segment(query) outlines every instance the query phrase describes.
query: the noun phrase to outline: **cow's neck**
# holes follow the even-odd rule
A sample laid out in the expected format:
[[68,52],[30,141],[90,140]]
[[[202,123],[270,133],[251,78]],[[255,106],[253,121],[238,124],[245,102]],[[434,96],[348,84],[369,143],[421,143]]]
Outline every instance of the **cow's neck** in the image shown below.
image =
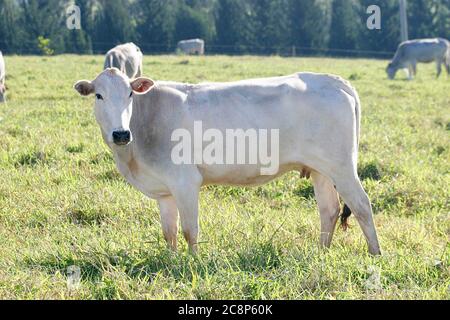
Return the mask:
[[134,141],[128,145],[119,147],[120,146],[113,146],[112,150],[114,157],[115,162],[118,169],[125,178],[131,183],[136,180],[139,175],[140,168],[140,164],[138,162],[135,152],[134,145],[133,147]]
[[133,142],[126,146],[117,146],[113,144],[108,144],[111,149],[113,153],[114,158],[116,161],[125,162],[129,162],[132,157],[133,159]]

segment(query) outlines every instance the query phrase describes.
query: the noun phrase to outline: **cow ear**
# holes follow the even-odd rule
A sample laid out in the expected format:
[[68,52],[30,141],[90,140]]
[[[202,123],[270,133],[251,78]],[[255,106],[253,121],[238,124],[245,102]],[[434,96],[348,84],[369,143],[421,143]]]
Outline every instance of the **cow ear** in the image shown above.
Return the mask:
[[154,81],[148,78],[140,77],[131,81],[130,84],[134,93],[140,95],[148,93],[154,86],[155,85]]
[[78,81],[74,86],[74,89],[79,92],[79,94],[83,96],[87,96],[94,93],[95,91],[94,85],[90,81],[86,80],[80,80],[82,81]]

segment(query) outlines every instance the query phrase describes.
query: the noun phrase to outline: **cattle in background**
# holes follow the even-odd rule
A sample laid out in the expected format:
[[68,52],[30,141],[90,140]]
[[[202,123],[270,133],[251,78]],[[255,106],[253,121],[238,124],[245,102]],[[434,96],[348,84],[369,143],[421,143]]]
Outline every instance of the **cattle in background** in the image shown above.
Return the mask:
[[189,40],[184,40],[179,42],[177,48],[177,49],[185,54],[192,55],[204,55],[205,53],[205,44],[204,40],[198,39],[193,39]]
[[[349,207],[354,213],[363,231],[371,254],[381,254],[373,218],[371,204],[357,174],[358,151],[361,113],[360,100],[356,91],[348,82],[336,76],[310,73],[300,73],[283,77],[250,80],[228,83],[209,83],[194,85],[155,82],[147,78],[129,79],[117,69],[106,69],[93,81],[81,80],[73,86],[82,96],[95,95],[95,115],[105,142],[111,149],[118,169],[128,182],[149,197],[158,201],[164,237],[171,248],[176,249],[179,217],[185,238],[193,252],[197,249],[199,229],[198,202],[201,187],[207,185],[222,185],[251,186],[264,184],[290,171],[298,171],[303,176],[312,178],[321,218],[321,231],[320,242],[323,247],[329,247],[340,215],[339,194],[348,206],[344,211],[344,219],[349,215]],[[224,137],[226,131],[240,128],[258,130],[275,129],[279,131],[277,150],[271,149],[279,158],[279,169],[269,175],[263,175],[261,170],[264,166],[261,159],[250,165],[194,162],[176,163],[173,159],[173,151],[177,144],[173,139],[174,133],[181,130],[195,136],[195,124],[201,121],[205,129],[219,131]],[[187,144],[195,150],[195,140]]]
[[104,69],[111,68],[116,68],[120,70],[124,73],[131,79],[141,76],[143,71],[143,54],[140,48],[133,43],[128,43],[119,45],[110,50],[106,55],[104,66]]
[[442,63],[446,67],[447,73],[450,74],[450,43],[448,40],[440,38],[436,38],[434,39],[422,39],[407,41],[400,44],[392,61],[388,66],[386,71],[390,79],[394,79],[396,72],[400,69],[408,69],[408,76],[410,80],[417,74],[417,63],[421,62],[426,63],[435,61],[437,65],[437,77],[440,76],[442,69]]
[[0,103],[5,102],[6,100],[6,87],[5,83],[6,77],[6,73],[5,62],[1,50],[0,52]]

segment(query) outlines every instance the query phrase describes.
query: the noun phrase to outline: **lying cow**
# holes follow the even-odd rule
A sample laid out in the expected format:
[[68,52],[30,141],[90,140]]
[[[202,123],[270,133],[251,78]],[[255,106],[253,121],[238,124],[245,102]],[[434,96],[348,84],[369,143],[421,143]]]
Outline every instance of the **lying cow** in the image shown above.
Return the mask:
[[400,69],[408,69],[408,77],[410,80],[417,74],[417,63],[422,62],[427,63],[435,61],[437,65],[437,77],[440,76],[442,69],[442,64],[444,64],[449,75],[450,75],[450,43],[447,39],[437,38],[435,39],[423,39],[407,41],[400,44],[392,61],[388,66],[386,71],[390,79],[394,79],[396,72]]
[[5,102],[6,100],[6,90],[5,81],[6,75],[5,62],[1,50],[0,53],[0,103]]
[[143,71],[143,54],[140,48],[133,43],[128,43],[119,45],[110,50],[106,55],[104,66],[104,69],[111,68],[116,68],[120,70],[124,73],[131,79],[141,76]]
[[204,40],[198,39],[193,39],[189,40],[184,40],[179,42],[177,46],[177,49],[185,54],[192,55],[204,55],[205,53],[205,44]]
[[[175,250],[177,246],[177,223],[179,214],[184,235],[191,250],[196,251],[199,231],[198,202],[201,187],[207,185],[225,185],[250,186],[264,184],[293,169],[312,179],[321,217],[321,245],[329,248],[340,213],[339,193],[350,209],[354,212],[367,240],[370,254],[378,255],[380,251],[369,199],[362,186],[357,173],[357,165],[361,110],[358,94],[349,83],[336,76],[308,73],[300,73],[283,77],[251,80],[229,83],[211,83],[199,85],[185,85],[152,81],[147,78],[129,79],[117,69],[106,69],[93,81],[81,80],[73,87],[83,96],[96,95],[95,114],[105,142],[111,149],[118,169],[128,182],[149,197],[158,200],[163,232],[168,245]],[[173,161],[174,133],[181,129],[194,135],[195,123],[201,121],[205,129],[215,129],[223,133],[229,129],[279,129],[279,169],[271,175],[262,175],[262,161],[252,165],[210,164],[195,161],[180,164]]]

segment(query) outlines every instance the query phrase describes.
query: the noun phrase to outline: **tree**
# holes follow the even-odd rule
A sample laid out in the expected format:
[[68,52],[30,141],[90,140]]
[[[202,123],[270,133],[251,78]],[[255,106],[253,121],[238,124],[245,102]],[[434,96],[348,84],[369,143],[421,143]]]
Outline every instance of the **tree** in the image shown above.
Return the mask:
[[339,49],[357,49],[359,45],[359,38],[360,28],[364,27],[360,22],[359,10],[357,1],[351,0],[334,0],[332,4],[332,18],[331,23],[329,47]]
[[19,8],[14,0],[4,0],[0,2],[0,49],[6,49],[11,52],[20,52],[21,47],[24,40],[25,42],[23,31],[20,27],[19,21],[20,15]]
[[325,0],[311,0],[307,1],[297,0],[289,0],[290,22],[290,31],[293,44],[302,47],[326,48],[328,44],[331,19],[331,1]]
[[416,0],[408,2],[408,10],[409,32],[411,38],[425,38],[441,36],[442,37],[448,37],[450,34],[450,0]]
[[213,23],[210,23],[208,17],[207,12],[199,9],[195,9],[185,4],[181,4],[178,10],[176,18],[175,33],[175,40],[177,41],[195,38],[199,38],[204,39],[207,43],[213,38],[213,34],[214,30],[212,27]]
[[[57,53],[71,52],[76,53],[104,52],[119,43],[134,41],[147,53],[174,51],[177,40],[200,37],[215,45],[208,52],[225,53],[281,53],[282,49],[295,45],[299,54],[323,54],[329,48],[365,50],[372,56],[389,56],[391,51],[395,51],[400,41],[399,14],[399,0],[190,0],[0,0],[0,48],[9,53],[42,53],[38,46],[38,37],[49,40],[48,49]],[[439,37],[450,38],[450,0],[409,0],[408,5],[409,31],[410,38]],[[66,28],[66,6],[74,3],[81,8],[81,30],[70,30]],[[368,7],[375,4],[381,8],[382,30],[369,30],[366,25]]]
[[144,43],[144,45],[140,44],[142,49],[153,52],[165,52],[171,49],[174,45],[175,27],[178,2],[177,0],[139,0],[136,5],[139,9],[139,13],[136,15],[138,24],[137,31],[139,36],[139,40]]
[[254,23],[254,13],[252,12],[252,8],[248,0],[219,0],[216,15],[216,30],[217,34],[216,39],[216,44],[221,46],[216,48],[216,50],[223,53],[241,53],[249,51],[249,46],[255,45],[256,31]]
[[96,18],[95,22],[94,43],[94,50],[99,51],[105,51],[118,44],[127,42],[136,41],[137,37],[135,32],[136,26],[135,20],[131,16],[130,3],[126,0],[116,0],[112,1],[108,0],[101,0],[100,3],[101,8],[100,13]]
[[22,12],[19,22],[26,37],[22,47],[26,52],[35,53],[39,52],[38,46],[39,44],[38,39],[39,35],[50,40],[51,44],[51,49],[58,53],[64,52],[64,43],[62,30],[64,30],[64,15],[61,13],[65,12],[63,7],[64,3],[58,0],[27,0],[27,1],[19,1]]
[[275,52],[279,53],[280,48],[284,46],[285,47],[291,45],[289,34],[289,29],[288,18],[289,20],[288,4],[289,4],[287,0],[253,0],[253,8],[255,15],[255,32],[259,32],[257,39],[258,46],[262,47],[262,53],[273,53]]
[[436,6],[435,23],[434,21],[435,33],[438,35],[447,39],[450,39],[450,0],[441,0]]

